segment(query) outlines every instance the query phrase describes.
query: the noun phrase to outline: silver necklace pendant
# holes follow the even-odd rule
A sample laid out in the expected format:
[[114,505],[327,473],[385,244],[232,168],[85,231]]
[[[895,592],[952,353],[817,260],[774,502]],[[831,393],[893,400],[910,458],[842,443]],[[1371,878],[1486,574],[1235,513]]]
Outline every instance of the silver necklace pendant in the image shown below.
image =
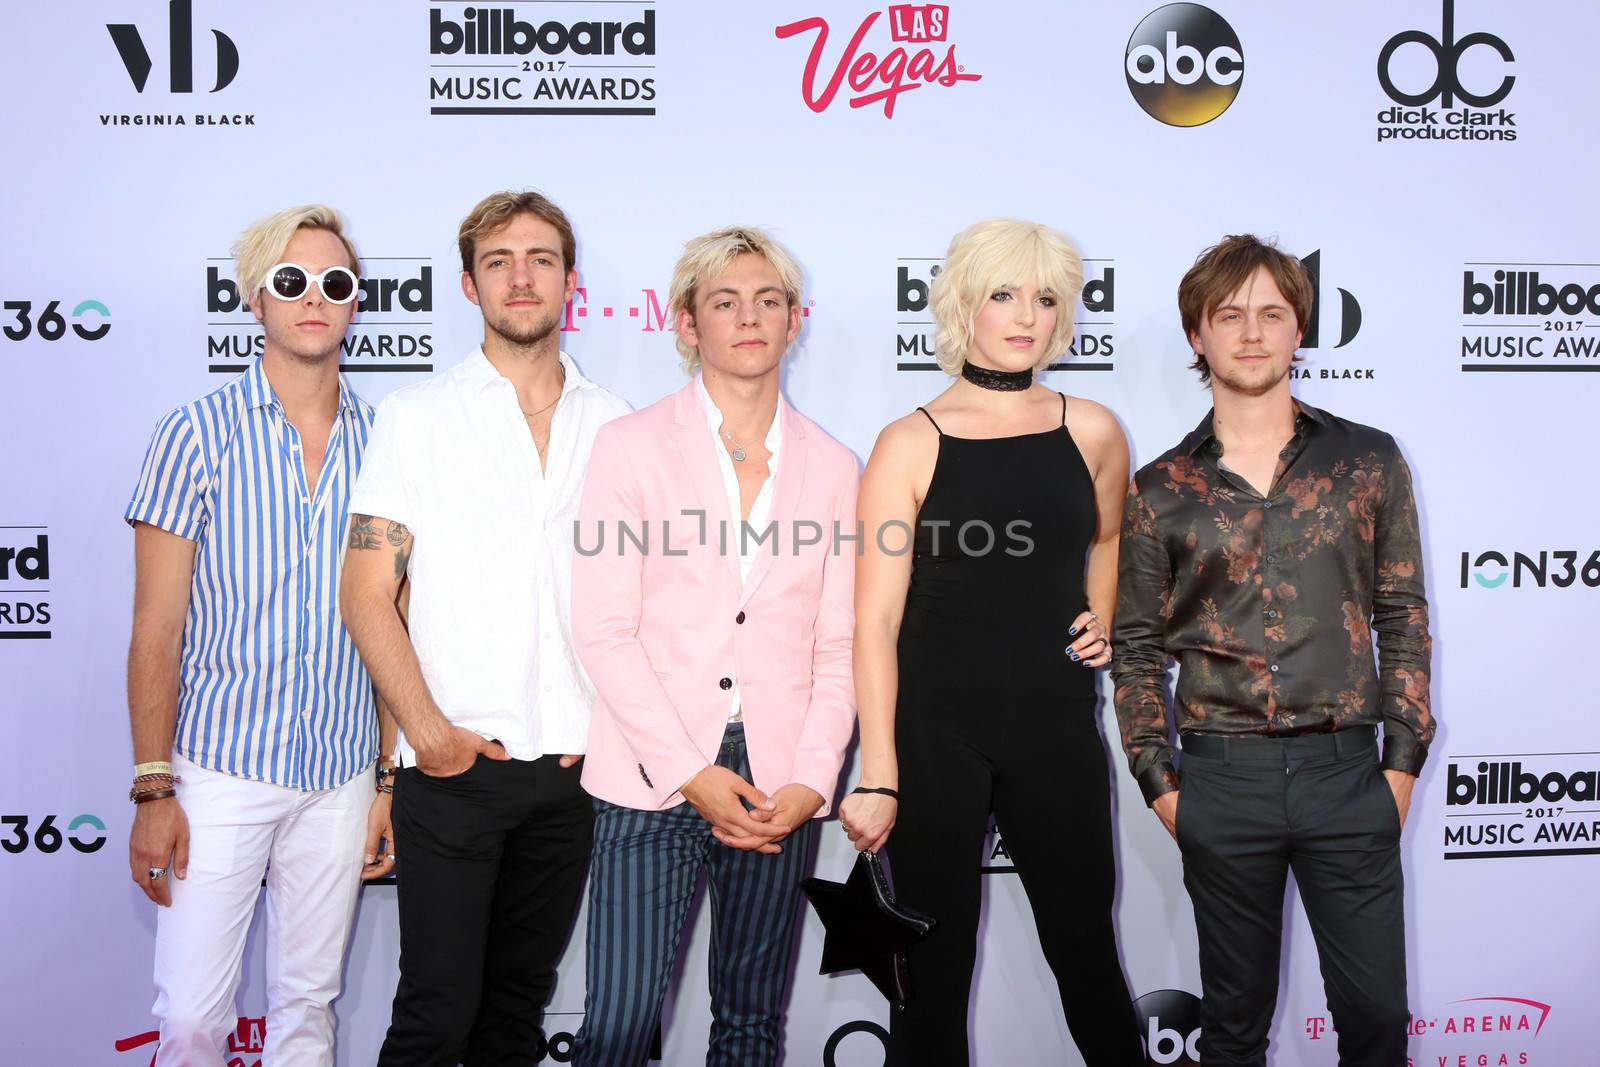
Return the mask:
[[741,462],[746,459],[746,453],[743,447],[736,445],[732,450],[731,455],[734,460]]
[[737,462],[743,462],[746,458],[747,454],[743,446],[738,443],[732,436],[730,432],[723,428],[720,431],[720,436],[732,446],[731,453],[732,458]]

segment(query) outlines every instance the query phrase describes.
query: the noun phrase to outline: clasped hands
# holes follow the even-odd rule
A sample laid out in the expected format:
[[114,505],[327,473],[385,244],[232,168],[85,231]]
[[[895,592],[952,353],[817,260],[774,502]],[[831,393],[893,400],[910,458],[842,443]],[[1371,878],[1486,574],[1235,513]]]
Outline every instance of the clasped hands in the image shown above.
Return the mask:
[[797,783],[786,784],[770,797],[734,772],[721,766],[711,765],[699,772],[682,790],[684,797],[712,827],[713,837],[728,847],[768,854],[780,853],[782,849],[779,843],[797,828],[813,817],[823,804],[823,799],[816,791]]

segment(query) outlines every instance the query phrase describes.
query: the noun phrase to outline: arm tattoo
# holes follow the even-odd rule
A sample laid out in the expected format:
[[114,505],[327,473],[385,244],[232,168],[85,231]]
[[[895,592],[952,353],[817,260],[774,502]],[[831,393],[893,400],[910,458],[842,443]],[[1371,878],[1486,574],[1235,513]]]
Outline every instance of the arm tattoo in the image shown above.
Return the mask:
[[390,521],[386,531],[386,537],[390,545],[396,548],[402,547],[409,535],[407,527],[401,523]]
[[400,581],[405,579],[409,560],[411,553],[407,550],[402,550],[397,552],[394,558],[394,571],[396,580]]
[[377,550],[380,545],[377,532],[373,523],[373,516],[358,514],[352,514],[348,545],[350,550]]

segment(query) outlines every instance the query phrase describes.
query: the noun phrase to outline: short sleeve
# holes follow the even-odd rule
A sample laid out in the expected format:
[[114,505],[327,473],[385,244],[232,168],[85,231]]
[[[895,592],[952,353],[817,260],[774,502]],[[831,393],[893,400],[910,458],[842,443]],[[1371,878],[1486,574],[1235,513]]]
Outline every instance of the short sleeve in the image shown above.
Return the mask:
[[208,520],[207,490],[208,479],[193,419],[187,410],[180,408],[166,415],[157,426],[148,448],[134,493],[125,511],[124,518],[131,525],[142,522],[190,540],[198,540]]
[[420,520],[414,467],[407,462],[406,420],[402,401],[391,395],[381,402],[362,457],[360,473],[350,499],[349,509],[352,514],[377,516],[415,528]]

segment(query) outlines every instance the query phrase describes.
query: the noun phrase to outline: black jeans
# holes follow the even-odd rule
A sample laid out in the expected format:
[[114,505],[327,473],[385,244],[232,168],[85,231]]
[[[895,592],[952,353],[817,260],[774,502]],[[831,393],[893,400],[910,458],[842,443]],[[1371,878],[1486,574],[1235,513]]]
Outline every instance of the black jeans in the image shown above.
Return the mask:
[[1279,981],[1282,907],[1287,871],[1292,869],[1315,939],[1342,1067],[1404,1067],[1408,1024],[1400,828],[1394,797],[1381,771],[1371,728],[1357,728],[1336,733],[1281,739],[1184,735],[1176,829],[1198,932],[1202,990],[1200,1053],[1202,1065],[1264,1065]]
[[580,765],[562,769],[555,754],[532,761],[479,759],[459,777],[435,778],[409,767],[397,774],[393,810],[398,859],[400,977],[389,1028],[378,1061],[384,1067],[532,1064],[539,1044],[539,1025],[578,906],[591,842],[593,806],[579,784]]

